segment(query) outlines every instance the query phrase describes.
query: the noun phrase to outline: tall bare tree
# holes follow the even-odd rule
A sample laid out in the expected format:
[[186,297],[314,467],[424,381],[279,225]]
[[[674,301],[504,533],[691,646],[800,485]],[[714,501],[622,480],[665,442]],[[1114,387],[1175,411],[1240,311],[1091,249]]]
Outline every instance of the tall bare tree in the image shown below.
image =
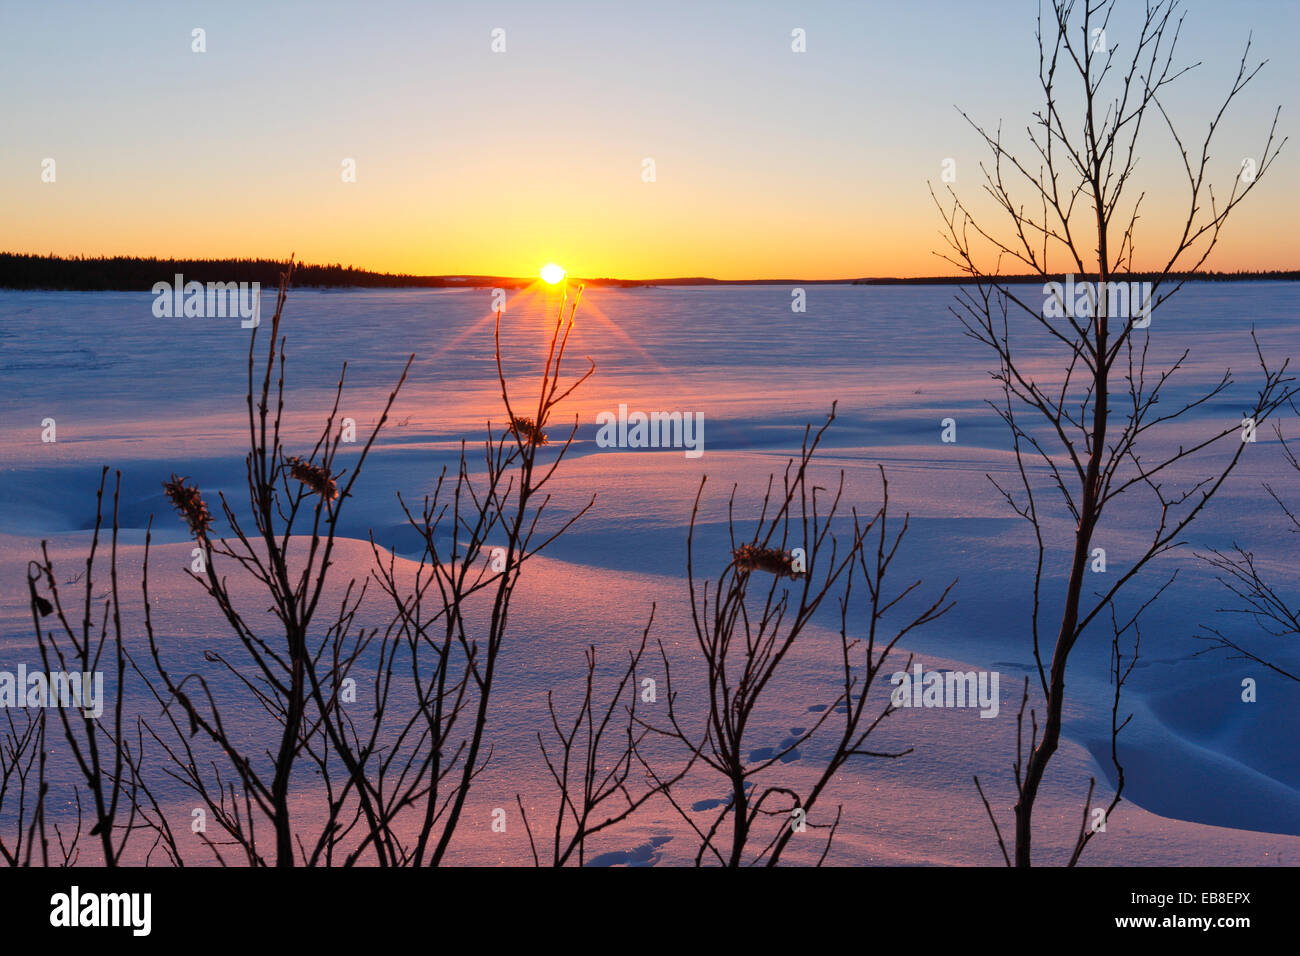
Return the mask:
[[[1128,584],[1159,556],[1182,543],[1184,532],[1230,475],[1245,451],[1237,419],[1208,427],[1196,442],[1161,449],[1158,439],[1168,425],[1224,396],[1233,383],[1231,373],[1191,400],[1170,403],[1166,385],[1184,367],[1188,351],[1163,368],[1148,367],[1152,317],[1206,261],[1230,215],[1269,171],[1285,140],[1276,141],[1277,112],[1250,174],[1237,168],[1225,197],[1211,185],[1211,147],[1227,110],[1264,66],[1250,63],[1248,41],[1234,79],[1197,147],[1189,150],[1162,100],[1167,88],[1194,67],[1173,62],[1183,18],[1175,0],[1146,3],[1133,42],[1124,48],[1106,38],[1119,30],[1115,0],[1055,0],[1038,18],[1039,85],[1043,103],[1027,129],[1028,157],[1021,159],[1005,146],[1000,125],[992,132],[962,113],[992,154],[981,166],[984,193],[996,209],[990,222],[949,185],[943,199],[930,190],[943,219],[946,250],[939,254],[969,278],[953,310],[970,336],[993,351],[1002,396],[991,404],[1012,435],[1019,488],[991,482],[1033,529],[1036,545],[1031,618],[1032,642],[1043,712],[1041,729],[1034,709],[1029,757],[1016,767],[1014,864],[1032,864],[1033,812],[1045,772],[1060,743],[1068,661],[1079,641]],[[1142,279],[1150,281],[1144,296],[1126,302],[1114,280],[1135,274],[1135,235],[1145,191],[1134,195],[1139,148],[1151,123],[1164,124],[1186,174],[1185,220],[1171,248]],[[1095,599],[1085,594],[1085,577],[1102,522],[1119,498],[1141,496],[1151,517],[1148,543]],[[1288,396],[1286,363],[1271,368],[1256,340],[1262,380],[1243,417],[1258,427]],[[1047,526],[1052,514],[1038,472],[1075,529],[1058,577]],[[1079,302],[1065,302],[1054,282],[1064,272],[1078,276],[1086,290]],[[1009,283],[1007,267],[1043,280],[1043,298],[1030,294],[1038,287]],[[1043,373],[1025,343],[1052,350],[1051,368]]]

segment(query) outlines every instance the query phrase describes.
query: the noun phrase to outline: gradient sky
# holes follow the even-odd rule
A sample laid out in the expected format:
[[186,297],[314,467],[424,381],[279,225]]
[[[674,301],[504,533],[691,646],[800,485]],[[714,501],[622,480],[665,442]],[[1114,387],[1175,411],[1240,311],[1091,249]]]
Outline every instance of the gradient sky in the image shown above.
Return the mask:
[[[184,3],[5,3],[0,4],[0,251],[93,255],[264,256],[416,273],[533,275],[549,259],[582,276],[837,277],[952,273],[935,255],[941,225],[925,185],[952,156],[963,197],[976,194],[981,145],[953,107],[959,105],[981,121],[1023,131],[1036,104],[1035,0],[895,3]],[[1190,1],[1180,48],[1184,62],[1203,61],[1165,101],[1194,140],[1228,88],[1249,31],[1255,30],[1254,54],[1271,60],[1222,127],[1213,171],[1227,185],[1244,157],[1259,154],[1275,106],[1282,105],[1281,132],[1298,132],[1300,4],[1285,0]],[[1300,268],[1299,135],[1237,214],[1208,268]],[[1152,122],[1142,160],[1146,233],[1138,239],[1139,260],[1162,249],[1187,188],[1165,129]],[[807,53],[790,52],[794,27],[807,30]],[[194,27],[206,29],[207,53],[190,52]],[[507,52],[491,53],[491,30],[505,28]],[[342,159],[356,159],[357,183],[341,182]],[[41,183],[41,161],[57,162],[57,183]],[[644,157],[655,159],[657,182],[641,181]]]

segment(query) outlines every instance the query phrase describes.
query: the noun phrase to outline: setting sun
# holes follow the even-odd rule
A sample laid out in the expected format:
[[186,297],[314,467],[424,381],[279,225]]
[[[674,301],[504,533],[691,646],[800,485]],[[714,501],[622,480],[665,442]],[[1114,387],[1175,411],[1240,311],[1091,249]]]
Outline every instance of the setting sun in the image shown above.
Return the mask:
[[561,281],[565,277],[566,273],[562,267],[554,263],[548,263],[541,269],[540,276],[547,283],[553,285]]

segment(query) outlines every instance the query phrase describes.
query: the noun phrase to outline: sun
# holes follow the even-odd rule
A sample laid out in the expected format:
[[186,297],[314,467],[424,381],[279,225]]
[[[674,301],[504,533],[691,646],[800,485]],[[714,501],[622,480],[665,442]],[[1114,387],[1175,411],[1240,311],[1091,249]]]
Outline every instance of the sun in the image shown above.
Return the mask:
[[547,284],[553,285],[558,283],[565,278],[566,272],[562,267],[554,263],[548,263],[541,269],[540,276]]

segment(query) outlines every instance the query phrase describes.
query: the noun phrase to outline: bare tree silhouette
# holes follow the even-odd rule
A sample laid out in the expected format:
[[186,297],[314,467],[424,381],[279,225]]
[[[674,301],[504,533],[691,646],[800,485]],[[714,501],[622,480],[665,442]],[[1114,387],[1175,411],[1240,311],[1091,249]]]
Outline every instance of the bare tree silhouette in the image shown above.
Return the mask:
[[[32,866],[35,853],[40,852],[39,865],[51,865],[47,818],[45,811],[49,793],[45,764],[47,719],[45,709],[23,710],[20,718],[16,719],[12,709],[6,708],[4,729],[0,731],[0,820],[5,825],[0,831],[0,857],[6,866]],[[82,821],[79,792],[74,791],[78,809],[76,826],[68,836],[68,845],[62,861],[66,864],[74,860],[82,829]]]
[[[109,587],[98,595],[96,574],[105,519],[104,505],[109,468],[102,468],[96,496],[96,515],[83,571],[66,583],[83,585],[79,620],[59,585],[47,541],[41,541],[42,560],[28,563],[28,588],[35,635],[62,738],[80,783],[71,786],[71,800],[77,807],[76,827],[53,824],[61,865],[73,865],[80,859],[84,811],[93,821],[86,836],[97,837],[103,866],[118,866],[135,831],[150,831],[155,838],[150,854],[159,847],[172,862],[180,862],[173,835],[140,768],[144,752],[144,724],[138,717],[132,730],[123,705],[129,678],[120,598],[118,544],[121,472],[114,473],[108,563]],[[10,716],[5,751],[0,757],[0,771],[6,783],[0,791],[0,806],[10,778],[16,782],[19,791],[18,826],[31,811],[25,855],[19,839],[3,856],[12,865],[30,865],[35,836],[39,838],[42,864],[50,865],[47,765],[53,751],[48,748],[46,711],[29,714],[21,731]],[[105,679],[113,699],[97,701],[105,719],[89,710],[92,683]],[[55,700],[55,681],[78,682],[79,691],[66,700]],[[36,787],[35,807],[26,802],[29,783]],[[80,697],[80,707],[68,706]]]
[[[636,649],[630,651],[628,664],[618,676],[607,700],[598,699],[596,646],[587,648],[585,690],[570,722],[557,711],[553,692],[548,690],[547,703],[551,733],[537,732],[538,746],[558,795],[549,849],[544,848],[549,865],[559,867],[571,862],[584,866],[588,839],[626,820],[655,795],[667,792],[686,775],[695,760],[691,757],[674,775],[646,773],[647,783],[642,785],[632,777],[648,764],[640,748],[649,731],[636,716],[640,689],[637,677],[655,615],[653,607]],[[521,795],[515,797],[527,830],[534,864],[541,865],[542,857]],[[614,719],[620,703],[626,697],[624,716]]]
[[[991,166],[981,164],[984,192],[997,208],[1001,227],[983,223],[950,185],[944,200],[930,190],[944,221],[945,259],[970,278],[952,310],[971,337],[993,350],[1002,396],[992,406],[1011,433],[1018,473],[1018,491],[988,479],[1034,530],[1036,554],[1031,617],[1032,643],[1043,710],[1041,732],[1033,709],[1029,755],[1015,767],[1014,864],[1031,865],[1034,808],[1045,771],[1060,742],[1067,664],[1077,643],[1129,583],[1156,558],[1183,543],[1183,534],[1231,474],[1246,448],[1240,441],[1217,464],[1206,460],[1240,432],[1235,419],[1164,455],[1150,451],[1164,426],[1223,397],[1234,380],[1228,371],[1214,387],[1170,409],[1166,385],[1183,367],[1188,351],[1164,368],[1148,368],[1149,319],[1209,257],[1229,216],[1267,173],[1284,142],[1276,142],[1277,112],[1252,177],[1236,176],[1225,199],[1217,198],[1209,177],[1211,144],[1228,108],[1264,65],[1249,65],[1249,41],[1229,91],[1211,120],[1197,154],[1190,153],[1160,98],[1164,90],[1193,67],[1173,64],[1182,19],[1176,0],[1147,3],[1131,53],[1123,60],[1105,38],[1116,8],[1115,0],[1055,0],[1038,20],[1039,82],[1044,103],[1028,130],[1030,159],[1020,159],[1005,147],[1000,126],[991,132],[961,113],[991,152]],[[1132,196],[1138,146],[1149,120],[1163,121],[1182,159],[1188,190],[1183,230],[1152,278],[1145,303],[1127,303],[1113,291],[1112,279],[1133,272],[1135,232],[1144,193]],[[1145,494],[1151,521],[1149,543],[1094,601],[1085,596],[1085,577],[1103,515],[1118,498]],[[1041,471],[1074,528],[1060,600],[1060,620],[1044,621],[1044,592],[1049,586],[1049,505],[1035,479]],[[1092,287],[1077,313],[1045,284],[1042,302],[1000,278],[1004,261],[1051,282],[1063,263]],[[1263,381],[1243,416],[1258,426],[1288,398],[1287,363],[1272,369],[1255,341]],[[1054,350],[1051,370],[1044,375],[1026,348],[1026,341]]]
[[[738,541],[734,486],[728,504],[732,559],[712,583],[697,578],[694,535],[706,478],[697,492],[688,538],[687,570],[699,662],[706,700],[701,731],[692,730],[679,707],[668,653],[659,642],[667,683],[667,719],[663,724],[642,723],[646,728],[683,746],[691,759],[725,781],[728,797],[708,827],[700,827],[668,786],[663,793],[700,839],[695,865],[708,859],[724,866],[777,865],[795,834],[816,827],[830,830],[820,859],[824,861],[841,818],[842,806],[831,823],[815,824],[808,818],[840,768],[854,756],[893,758],[911,752],[868,749],[866,740],[895,709],[887,699],[879,709],[867,700],[879,674],[904,635],[942,616],[953,604],[947,599],[955,581],[932,600],[921,598],[919,609],[906,609],[923,583],[919,579],[891,593],[886,587],[886,576],[908,529],[907,517],[896,527],[890,524],[888,484],[881,469],[882,501],[874,516],[864,521],[853,510],[848,541],[843,547],[832,530],[840,511],[845,473],[827,500],[827,489],[813,483],[809,470],[821,439],[835,417],[834,405],[826,422],[814,433],[806,427],[800,455],[787,464],[780,488],[771,475],[751,536]],[[777,684],[781,666],[817,612],[833,595],[840,610],[840,657],[835,675],[836,697],[808,727],[766,755],[754,755],[750,733]],[[830,747],[822,772],[801,790],[779,777],[784,758],[813,741]],[[859,574],[867,592],[865,613],[854,606],[853,581]],[[666,783],[646,760],[641,763],[658,786]],[[882,623],[891,611],[900,615],[897,623]],[[765,583],[755,582],[755,573],[770,575]]]
[[[578,426],[576,417],[565,441],[554,443],[545,435],[558,406],[594,372],[594,365],[566,383],[562,367],[582,289],[569,303],[567,296],[559,303],[532,417],[519,415],[502,365],[499,312],[495,332],[498,380],[508,427],[484,441],[484,474],[472,476],[463,442],[455,478],[443,472],[417,511],[401,499],[403,511],[424,545],[416,568],[404,571],[372,541],[376,565],[372,575],[393,606],[382,680],[376,682],[376,709],[368,741],[361,742],[353,729],[340,733],[340,745],[368,755],[385,752],[370,762],[371,771],[357,780],[381,811],[358,848],[383,846],[383,857],[397,864],[438,865],[444,860],[472,785],[492,755],[487,736],[489,706],[510,616],[511,603],[524,564],[554,542],[590,509],[594,497],[549,532],[539,531],[551,498],[546,488],[571,446]],[[381,734],[394,701],[392,673],[399,648],[415,689],[395,715],[389,742]],[[418,816],[410,838],[396,820],[408,807]]]
[[[250,511],[244,519],[221,493],[221,511],[234,537],[213,538],[211,517],[198,489],[173,476],[164,488],[203,551],[204,571],[188,571],[216,604],[238,641],[239,655],[210,649],[203,654],[278,725],[276,747],[259,756],[256,728],[232,725],[222,712],[235,704],[214,695],[209,674],[173,675],[155,633],[148,591],[148,535],[144,578],[145,625],[153,668],[137,667],[163,708],[164,726],[147,725],[154,740],[172,757],[171,774],[202,799],[209,813],[251,865],[293,866],[296,838],[306,854],[291,817],[290,790],[295,768],[304,752],[320,763],[318,740],[327,735],[339,706],[338,689],[374,639],[374,630],[350,630],[366,589],[350,581],[339,608],[322,628],[318,620],[335,549],[341,514],[409,370],[411,358],[348,474],[339,472],[334,462],[343,437],[338,414],[347,369],[344,363],[329,416],[306,458],[288,455],[281,436],[285,403],[285,339],[280,326],[293,269],[291,260],[282,276],[265,349],[259,363],[257,326],[250,335],[247,396],[249,452],[245,459]],[[242,608],[228,577],[227,565],[250,577],[271,601],[271,624]],[[351,763],[345,793],[355,793],[360,812],[373,822],[378,813],[357,781],[364,768]],[[205,760],[189,740],[198,734],[220,750]],[[338,830],[331,813],[315,845],[328,845]],[[258,820],[264,820],[273,832],[270,848],[258,835]],[[223,777],[217,760],[227,763],[229,776]],[[205,838],[220,858],[218,842]],[[336,753],[346,763],[351,754]]]
[[[1300,636],[1300,608],[1279,584],[1264,571],[1255,553],[1234,542],[1232,549],[1224,551],[1211,548],[1200,557],[1218,572],[1218,580],[1235,599],[1232,606],[1221,608],[1221,613],[1248,618],[1262,640],[1293,641]],[[1202,639],[1209,643],[1198,654],[1222,651],[1231,659],[1253,661],[1290,680],[1300,682],[1300,675],[1280,665],[1274,653],[1260,650],[1255,641],[1224,633],[1221,629],[1204,624]],[[1300,517],[1271,484],[1265,482],[1263,487],[1281,512],[1286,530],[1292,534],[1300,533]],[[1285,436],[1280,423],[1274,421],[1273,426],[1287,467],[1300,475],[1300,461]],[[1299,416],[1300,411],[1291,403],[1292,410]]]

